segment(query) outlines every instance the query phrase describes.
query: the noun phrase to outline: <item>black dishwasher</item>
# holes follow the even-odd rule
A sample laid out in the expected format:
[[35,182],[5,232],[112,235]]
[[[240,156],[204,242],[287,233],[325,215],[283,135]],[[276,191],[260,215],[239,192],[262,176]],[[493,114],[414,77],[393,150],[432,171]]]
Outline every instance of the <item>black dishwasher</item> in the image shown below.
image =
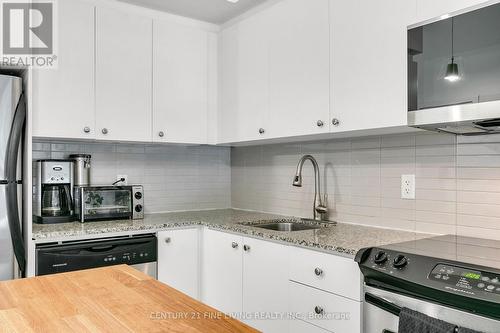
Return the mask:
[[127,264],[155,278],[157,269],[157,237],[153,234],[129,236],[95,240],[89,240],[38,245],[36,248],[36,276],[79,270],[116,265],[121,264]]

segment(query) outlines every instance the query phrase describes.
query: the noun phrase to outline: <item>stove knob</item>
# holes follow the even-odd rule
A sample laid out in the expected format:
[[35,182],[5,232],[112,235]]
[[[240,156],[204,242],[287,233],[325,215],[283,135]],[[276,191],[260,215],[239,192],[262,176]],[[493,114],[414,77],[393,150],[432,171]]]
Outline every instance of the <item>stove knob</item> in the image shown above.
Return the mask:
[[142,205],[139,204],[135,206],[135,211],[139,213],[139,211],[140,213],[143,209]]
[[399,269],[405,267],[408,263],[408,262],[407,258],[403,255],[399,254],[399,256],[398,254],[394,260],[393,265],[394,267]]
[[385,263],[388,259],[387,255],[384,251],[380,251],[375,255],[374,260],[375,263],[380,265]]

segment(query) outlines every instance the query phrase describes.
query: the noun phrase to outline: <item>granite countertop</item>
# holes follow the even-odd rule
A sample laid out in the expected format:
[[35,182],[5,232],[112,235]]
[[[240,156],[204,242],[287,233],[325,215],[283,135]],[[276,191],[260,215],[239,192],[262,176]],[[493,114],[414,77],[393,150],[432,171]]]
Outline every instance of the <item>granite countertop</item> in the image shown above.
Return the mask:
[[155,232],[163,230],[201,225],[211,228],[285,243],[350,256],[354,256],[359,249],[366,247],[377,246],[414,240],[431,237],[431,235],[419,233],[386,229],[339,223],[319,223],[320,229],[288,232],[274,231],[251,226],[255,224],[269,222],[269,220],[300,221],[300,218],[256,212],[230,209],[178,212],[146,215],[143,220],[124,220],[100,222],[82,223],[78,222],[46,225],[33,224],[33,239],[38,243],[90,237],[101,235],[131,232]]

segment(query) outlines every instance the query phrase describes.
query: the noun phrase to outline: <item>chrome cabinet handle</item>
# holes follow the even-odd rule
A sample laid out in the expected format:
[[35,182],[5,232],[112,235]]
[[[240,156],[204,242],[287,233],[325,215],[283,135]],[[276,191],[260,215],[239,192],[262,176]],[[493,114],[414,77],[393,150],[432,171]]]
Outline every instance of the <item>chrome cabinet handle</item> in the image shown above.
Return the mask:
[[108,135],[108,129],[107,128],[103,128],[102,130],[102,134],[106,135],[107,133]]
[[90,127],[86,126],[86,128],[85,126],[83,130],[84,132],[85,133],[90,133],[91,130]]
[[324,122],[322,120],[318,120],[317,122],[317,126],[319,127],[323,127],[324,126]]
[[323,314],[324,310],[322,307],[318,306],[316,306],[314,310],[316,314],[320,315]]
[[265,133],[265,129],[264,128],[260,128],[259,130],[259,134],[264,134]]
[[161,130],[158,134],[159,137],[164,137],[165,133],[162,131]]
[[335,118],[332,119],[332,123],[334,126],[338,126],[340,123],[339,119]]
[[244,247],[244,251],[248,252],[249,250],[250,252],[250,246],[248,245],[244,245],[243,249]]
[[239,246],[238,243],[234,242],[232,242],[232,244],[231,244],[233,249],[239,248],[237,247]]
[[323,270],[320,268],[315,268],[314,272],[316,276],[322,276],[323,274]]
[[171,244],[171,239],[172,238],[168,237],[165,239],[165,243],[169,244],[170,242]]

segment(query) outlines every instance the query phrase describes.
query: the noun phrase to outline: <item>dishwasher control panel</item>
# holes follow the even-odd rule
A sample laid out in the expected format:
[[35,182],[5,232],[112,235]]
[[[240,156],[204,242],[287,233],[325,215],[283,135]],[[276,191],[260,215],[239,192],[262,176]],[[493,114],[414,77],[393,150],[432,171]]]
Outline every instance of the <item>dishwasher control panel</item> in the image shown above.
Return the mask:
[[157,239],[155,235],[139,235],[139,236],[115,238],[111,239],[78,241],[59,244],[50,244],[37,246],[36,251],[36,275],[42,275],[108,266],[122,264],[135,265],[148,263],[157,261]]

